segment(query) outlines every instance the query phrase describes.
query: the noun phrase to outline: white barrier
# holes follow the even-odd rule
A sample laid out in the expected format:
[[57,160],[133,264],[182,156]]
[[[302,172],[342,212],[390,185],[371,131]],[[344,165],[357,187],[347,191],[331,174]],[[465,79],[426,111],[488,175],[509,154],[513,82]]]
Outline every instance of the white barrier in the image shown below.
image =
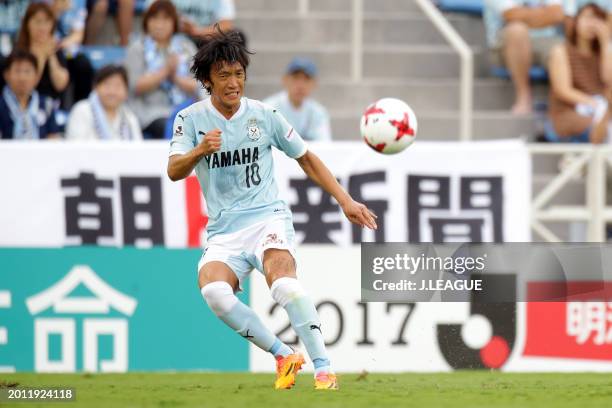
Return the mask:
[[[600,333],[586,321],[577,320],[572,310],[587,304],[578,302],[546,302],[480,305],[478,312],[473,312],[471,303],[360,303],[360,247],[315,246],[302,245],[297,248],[298,277],[320,312],[321,328],[333,365],[339,372],[403,372],[407,371],[432,372],[469,368],[496,368],[506,371],[612,371],[612,322],[604,324]],[[284,341],[293,344],[297,341],[284,310],[273,302],[263,276],[255,270],[249,281],[251,305],[268,327]],[[274,367],[270,355],[251,345],[250,366],[252,371],[271,372]],[[600,302],[603,306],[603,314],[592,319],[605,318],[606,313],[612,313],[612,305],[606,309],[606,302]],[[605,337],[607,332],[610,337],[608,342],[598,340],[598,334]],[[308,364],[305,371],[312,371],[312,365]],[[597,303],[598,299],[593,299],[590,305]]]
[[[378,232],[364,231],[352,226],[333,199],[307,178],[297,163],[275,149],[275,175],[280,195],[290,205],[299,242],[347,245],[364,240],[382,242],[452,241],[529,242],[530,164],[526,146],[518,141],[494,141],[490,142],[420,142],[400,155],[388,156],[376,153],[359,141],[309,145],[350,193],[380,214]],[[0,242],[0,246],[39,247],[57,247],[82,244],[187,247],[199,247],[202,242],[201,235],[208,220],[196,177],[175,184],[166,175],[168,145],[165,141],[135,144],[124,143],[15,142],[0,144]]]
[[[606,225],[612,221],[612,206],[606,205],[606,193],[607,171],[612,162],[612,147],[608,146],[565,144],[529,144],[528,148],[534,162],[540,156],[564,156],[564,168],[533,198],[531,212],[531,227],[540,237],[549,242],[562,242],[559,237],[543,224],[543,222],[570,222],[579,221],[586,222],[588,226],[587,238],[588,242],[602,242],[606,240]],[[586,192],[583,205],[551,205],[553,198],[573,180],[586,180]]]

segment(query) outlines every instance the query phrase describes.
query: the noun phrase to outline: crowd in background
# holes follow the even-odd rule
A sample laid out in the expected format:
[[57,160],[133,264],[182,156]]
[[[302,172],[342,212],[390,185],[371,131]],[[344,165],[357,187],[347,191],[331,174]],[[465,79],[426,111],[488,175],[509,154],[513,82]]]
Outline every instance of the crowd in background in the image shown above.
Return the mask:
[[547,69],[550,88],[547,119],[545,125],[545,140],[550,141],[586,142],[601,143],[608,139],[608,129],[612,115],[612,54],[610,39],[612,31],[612,0],[485,0],[484,16],[488,43],[493,64],[505,66],[508,70],[515,89],[515,102],[511,111],[517,115],[530,114],[533,108],[532,90],[530,85],[531,69],[535,64]]
[[[190,75],[190,62],[199,45],[214,29],[237,30],[246,43],[248,36],[234,26],[236,11],[232,0],[0,0],[0,68],[3,74],[0,79],[0,136],[4,139],[30,139],[60,137],[71,139],[115,139],[126,140],[163,139],[171,136],[171,125],[174,114],[189,104],[207,97],[205,90]],[[612,0],[484,0],[484,21],[492,65],[506,68],[515,89],[515,101],[511,109],[514,115],[530,114],[533,109],[531,74],[533,66],[545,67],[550,86],[545,134],[545,140],[600,143],[607,140],[612,119]],[[278,108],[307,140],[331,140],[330,118],[325,108],[310,97],[316,85],[317,68],[311,60],[297,57],[288,65],[283,81],[283,90],[264,101]],[[115,19],[118,33],[117,44],[126,50],[123,66],[108,66],[95,70],[86,53],[82,52],[84,45],[96,43],[108,16]],[[142,26],[135,30],[135,9],[141,13]]]
[[[235,30],[246,43],[247,36],[234,26],[235,8],[232,0],[201,1],[197,0],[10,0],[0,0],[0,72],[0,139],[17,139],[65,138],[71,140],[127,140],[162,139],[171,137],[173,117],[182,108],[207,97],[206,92],[190,73],[191,60],[201,42],[216,30]],[[331,140],[329,116],[325,108],[310,97],[316,83],[317,68],[311,60],[297,57],[288,65],[283,82],[285,90],[270,97],[268,102],[275,106],[294,122],[295,126],[307,140]],[[125,57],[121,65],[112,64],[95,69],[85,51],[87,44],[96,44],[108,14],[116,20],[118,36],[117,45],[125,48]],[[141,10],[141,27],[135,29],[135,10]]]

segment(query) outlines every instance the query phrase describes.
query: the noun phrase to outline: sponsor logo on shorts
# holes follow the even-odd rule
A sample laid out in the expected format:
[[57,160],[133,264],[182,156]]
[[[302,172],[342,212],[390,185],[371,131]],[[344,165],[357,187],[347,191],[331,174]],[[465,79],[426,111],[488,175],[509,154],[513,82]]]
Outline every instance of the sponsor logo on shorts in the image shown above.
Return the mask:
[[265,246],[271,244],[282,244],[285,242],[276,235],[278,234],[268,234],[262,246]]

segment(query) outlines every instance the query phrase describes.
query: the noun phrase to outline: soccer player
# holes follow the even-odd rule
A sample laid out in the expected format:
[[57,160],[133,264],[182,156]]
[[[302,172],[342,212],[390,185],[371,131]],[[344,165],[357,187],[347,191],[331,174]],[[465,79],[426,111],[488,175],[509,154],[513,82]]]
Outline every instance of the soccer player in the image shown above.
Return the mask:
[[338,389],[338,384],[325,348],[319,317],[313,303],[297,280],[294,245],[294,232],[291,213],[284,201],[279,199],[273,168],[272,145],[296,160],[308,176],[336,199],[349,220],[363,227],[376,228],[375,215],[366,206],[353,200],[318,157],[309,150],[301,137],[275,109],[261,102],[243,97],[243,93],[250,53],[238,34],[218,31],[205,41],[193,59],[192,73],[210,94],[210,98],[196,103],[178,113],[175,121],[168,165],[168,176],[174,181],[188,177],[194,168],[206,200],[209,217],[207,228],[208,239],[198,266],[199,276],[198,282],[204,299],[215,314],[236,332],[276,358],[277,366],[276,389],[290,389],[304,361],[303,356],[283,343],[265,326],[251,308],[239,301],[234,292],[241,290],[241,283],[254,267],[263,273],[270,288],[273,299],[285,309],[294,329],[304,344],[315,368],[315,389]]

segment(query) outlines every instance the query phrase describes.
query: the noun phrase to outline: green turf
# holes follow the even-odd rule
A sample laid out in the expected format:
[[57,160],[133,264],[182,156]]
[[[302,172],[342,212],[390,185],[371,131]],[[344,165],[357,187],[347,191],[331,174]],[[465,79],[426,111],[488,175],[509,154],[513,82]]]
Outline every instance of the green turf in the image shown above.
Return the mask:
[[41,406],[62,407],[220,407],[258,408],[285,407],[289,408],[310,407],[462,407],[519,407],[523,408],[572,407],[612,407],[612,374],[515,374],[491,372],[460,372],[444,374],[390,374],[344,375],[340,377],[341,390],[337,392],[315,392],[312,388],[312,376],[302,373],[294,390],[275,391],[271,388],[273,376],[268,374],[226,373],[190,373],[182,374],[152,373],[110,374],[104,375],[0,374],[0,387],[12,386],[15,382],[22,386],[66,386],[76,388],[77,402],[45,404],[23,403],[12,404],[0,403],[0,406],[29,407]]

